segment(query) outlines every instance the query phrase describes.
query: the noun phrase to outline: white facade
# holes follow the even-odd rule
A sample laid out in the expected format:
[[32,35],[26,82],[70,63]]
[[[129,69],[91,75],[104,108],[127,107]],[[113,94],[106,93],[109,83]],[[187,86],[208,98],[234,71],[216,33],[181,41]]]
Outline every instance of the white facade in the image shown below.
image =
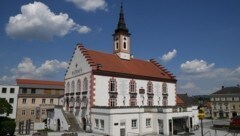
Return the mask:
[[84,56],[79,49],[76,49],[75,51],[72,59],[67,72],[65,76],[65,105],[64,110],[68,112],[73,112],[76,117],[76,118],[81,125],[82,126],[83,119],[87,121],[90,120],[89,112],[90,90],[91,72],[91,68]]
[[[195,113],[198,111],[196,106],[194,107],[190,107],[183,110],[178,110],[180,109],[176,107],[160,108],[142,108],[144,107],[136,108],[118,108],[114,109],[104,108],[97,107],[92,109],[92,117],[91,119],[93,132],[100,133],[112,136],[129,135],[138,135],[153,134],[157,134],[172,135],[177,128],[173,125],[180,125],[174,120],[183,119],[187,122],[185,127],[189,129],[189,131],[193,130],[198,124],[199,120]],[[170,129],[171,126],[171,131]]]
[[[148,96],[146,92],[143,94],[139,94],[139,89],[142,89],[147,90],[147,86],[148,82],[152,82],[153,90],[153,106],[163,106],[163,93],[162,88],[163,82],[157,81],[142,80],[138,79],[134,79],[122,78],[114,77],[115,81],[116,79],[117,87],[117,93],[118,91],[117,98],[117,106],[129,106],[130,96],[129,89],[130,91],[129,85],[132,79],[133,80],[134,80],[136,84],[136,95],[137,102],[136,106],[145,106],[149,105],[147,104]],[[109,82],[113,77],[94,75],[94,81],[95,87],[94,85],[95,91],[95,101],[94,105],[99,106],[108,106],[109,96]],[[168,98],[167,99],[167,106],[175,106],[176,104],[176,96],[175,98],[176,92],[176,87],[175,83],[166,83],[167,85]]]
[[55,107],[53,110],[54,111],[48,111],[47,127],[48,128],[52,130],[59,131],[66,131],[68,130],[70,126],[68,124],[66,119],[65,118],[64,114],[62,110],[62,108]]
[[[7,103],[11,104],[13,109],[11,114],[9,114],[9,117],[13,119],[17,118],[16,117],[17,105],[17,100],[18,96],[19,86],[14,86],[4,85],[0,85],[0,98],[4,98],[9,102]],[[6,116],[6,114],[4,115],[5,114],[1,115],[0,116]]]

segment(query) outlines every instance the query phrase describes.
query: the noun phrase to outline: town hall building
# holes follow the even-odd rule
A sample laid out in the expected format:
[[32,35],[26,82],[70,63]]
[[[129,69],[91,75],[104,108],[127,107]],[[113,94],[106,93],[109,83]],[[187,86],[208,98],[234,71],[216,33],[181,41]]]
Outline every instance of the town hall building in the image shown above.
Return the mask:
[[114,136],[125,136],[133,134],[143,135],[146,134],[165,134],[167,135],[176,133],[180,131],[192,131],[199,122],[197,115],[198,112],[197,105],[185,106],[176,105],[177,99],[176,95],[177,87],[176,88],[177,81],[174,75],[166,69],[155,60],[151,59],[146,61],[144,60],[133,58],[131,54],[131,36],[125,22],[123,8],[121,5],[119,20],[113,36],[113,53],[106,53],[85,48],[82,44],[77,44],[69,64],[65,77],[65,98],[64,111],[71,113],[75,116],[79,123],[80,128],[84,130],[90,130],[95,133],[97,133]]

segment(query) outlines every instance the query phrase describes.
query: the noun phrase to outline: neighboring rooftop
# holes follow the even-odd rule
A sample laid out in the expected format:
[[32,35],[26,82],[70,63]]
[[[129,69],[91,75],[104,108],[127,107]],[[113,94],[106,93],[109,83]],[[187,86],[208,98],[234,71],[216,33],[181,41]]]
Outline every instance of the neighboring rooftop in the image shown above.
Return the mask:
[[63,89],[64,87],[64,82],[56,81],[39,80],[27,79],[16,79],[17,85],[21,87],[29,87],[44,88],[53,88],[53,87],[57,89]]
[[177,94],[176,98],[177,102],[176,100],[177,104],[177,105],[186,106],[194,105],[198,105],[198,100],[194,98],[187,95],[187,93],[185,94]]
[[223,87],[219,90],[213,93],[212,95],[215,95],[218,94],[216,95],[221,94],[230,94],[228,95],[235,94],[240,94],[240,88],[238,84],[237,86],[233,87],[227,87],[221,86]]

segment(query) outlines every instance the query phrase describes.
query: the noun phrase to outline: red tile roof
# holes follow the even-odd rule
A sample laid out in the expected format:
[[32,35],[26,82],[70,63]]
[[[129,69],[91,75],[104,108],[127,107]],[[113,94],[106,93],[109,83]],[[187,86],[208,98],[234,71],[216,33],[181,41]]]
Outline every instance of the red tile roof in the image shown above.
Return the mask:
[[21,85],[25,84],[30,85],[28,84],[35,85],[41,85],[56,86],[63,86],[64,88],[64,82],[56,81],[52,81],[40,80],[26,79],[16,79],[17,85],[18,85],[22,84]]
[[79,45],[78,47],[85,57],[90,65],[96,73],[104,72],[106,74],[108,73],[112,73],[124,75],[129,75],[141,77],[147,77],[162,80],[168,80],[174,82],[176,82],[175,76],[174,76],[162,66],[159,64],[154,60],[146,61],[138,59],[132,58],[129,60],[124,60],[120,58],[116,55],[114,54],[110,54],[92,50],[85,49],[82,45]]
[[184,105],[185,104],[183,100],[177,95],[176,96],[176,101],[177,105]]

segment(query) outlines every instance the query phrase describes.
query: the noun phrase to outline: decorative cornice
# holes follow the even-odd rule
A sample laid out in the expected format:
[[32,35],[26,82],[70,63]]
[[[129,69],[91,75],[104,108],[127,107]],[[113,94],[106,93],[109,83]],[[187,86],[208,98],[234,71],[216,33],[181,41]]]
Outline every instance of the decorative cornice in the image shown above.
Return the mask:
[[171,78],[176,80],[176,76],[175,76],[163,66],[156,61],[157,60],[151,59],[150,58],[150,62],[156,66],[160,69],[171,77]]
[[129,78],[138,79],[148,80],[155,81],[168,82],[175,83],[178,81],[175,78],[169,79],[164,78],[152,77],[140,75],[136,75],[124,73],[120,73],[108,71],[98,70],[93,70],[93,74],[96,75],[108,76],[115,77]]

